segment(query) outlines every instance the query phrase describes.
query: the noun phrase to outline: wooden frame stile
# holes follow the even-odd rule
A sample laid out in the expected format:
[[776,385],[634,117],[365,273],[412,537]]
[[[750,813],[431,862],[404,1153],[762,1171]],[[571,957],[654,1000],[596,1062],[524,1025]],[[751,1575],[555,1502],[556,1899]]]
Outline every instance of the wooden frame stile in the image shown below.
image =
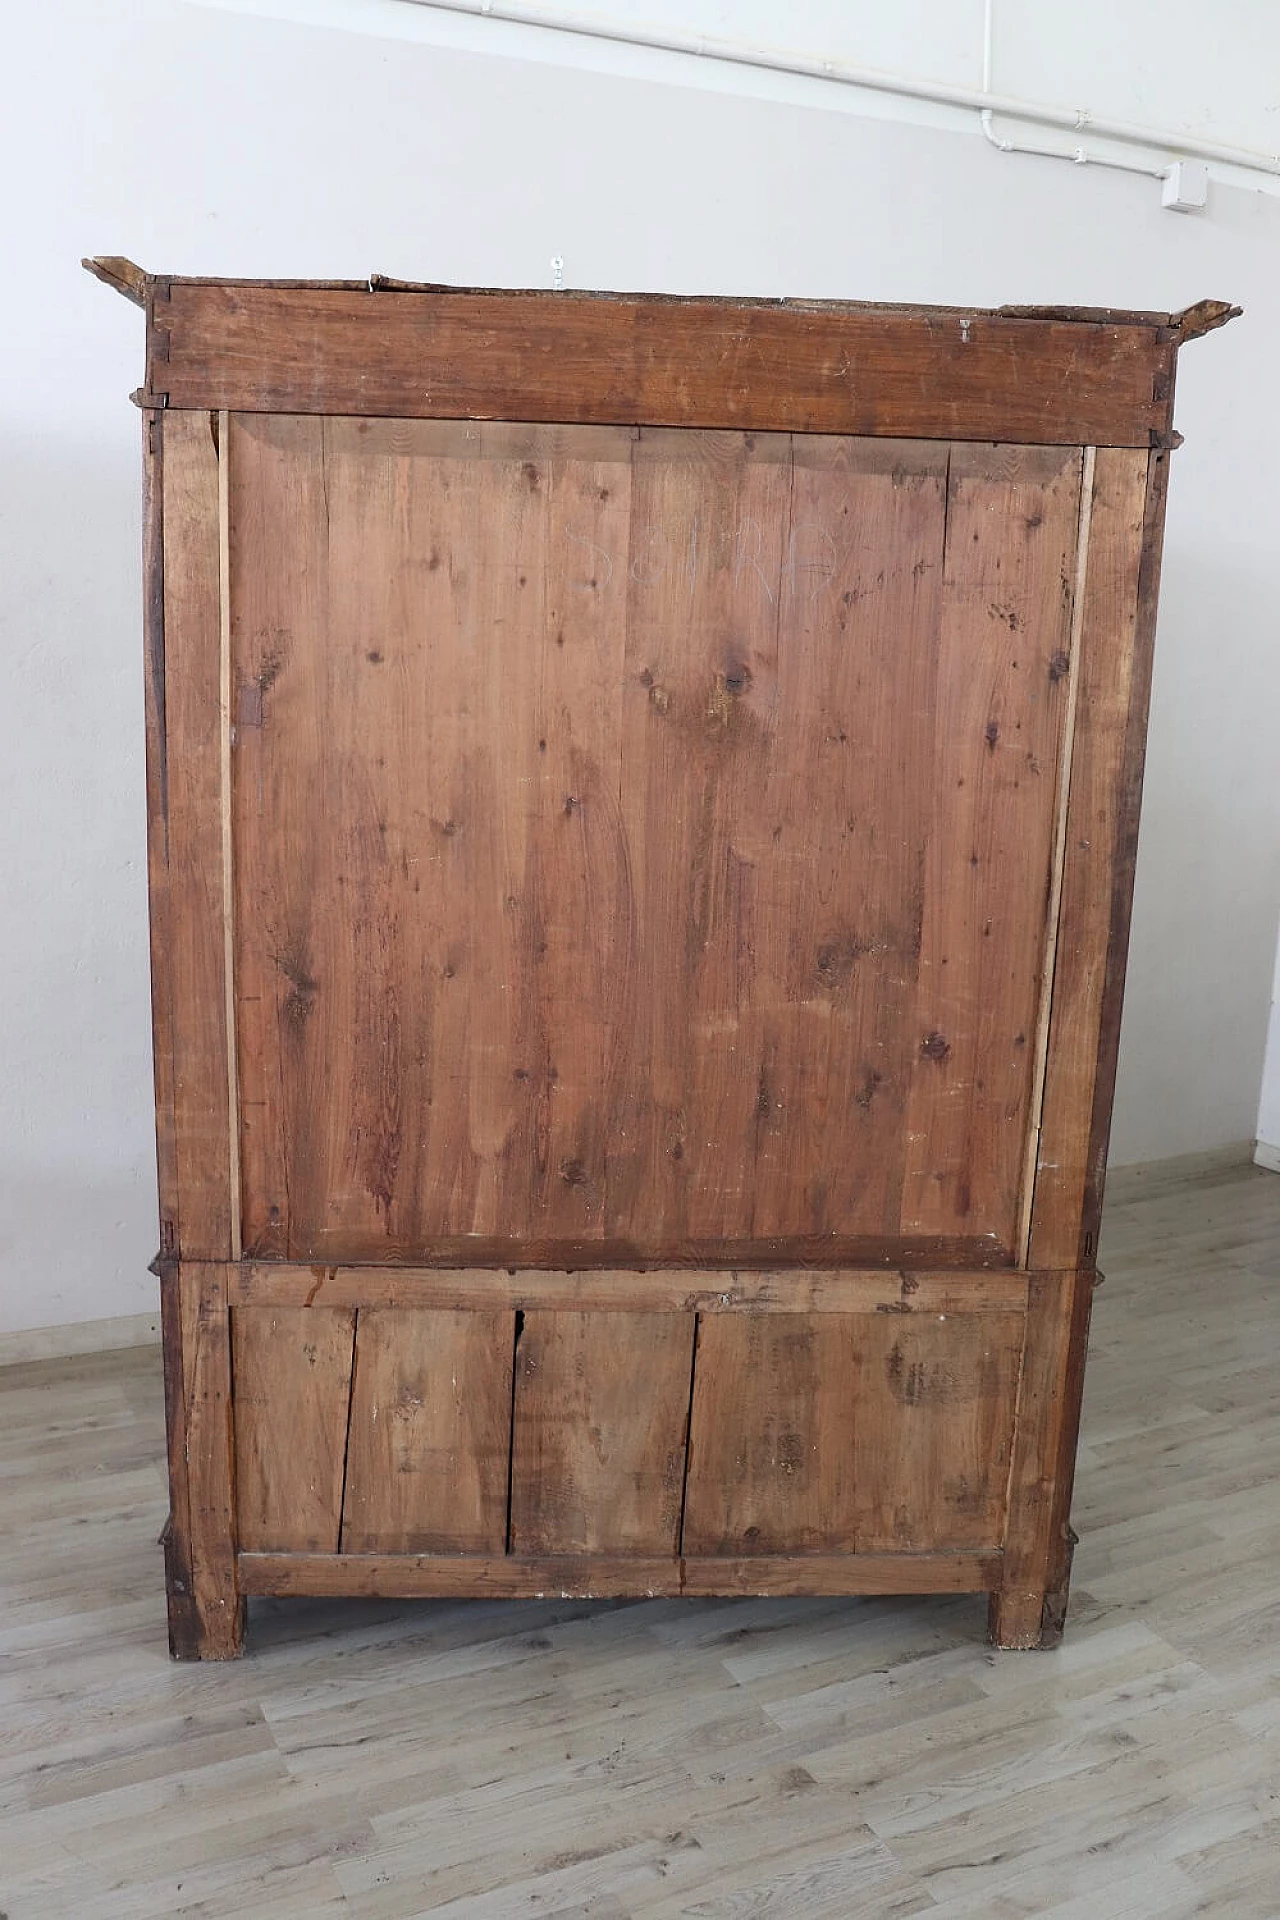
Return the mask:
[[991,1601],[991,1638],[1000,1647],[1048,1646],[1062,1637],[1075,1539],[1069,1521],[1093,1290],[1098,1226],[1117,1053],[1132,891],[1169,450],[1103,447],[1096,454],[1090,522],[1090,563],[1082,577],[1076,662],[1085,722],[1073,739],[1054,945],[1054,973],[1033,1186],[1024,1253],[1029,1289],[1026,1339],[1009,1482],[1006,1556],[1002,1582]]
[[229,492],[230,448],[230,415],[223,409],[218,415],[219,636],[219,744],[224,993],[228,1124],[228,1180],[230,1259],[234,1262],[241,1260],[243,1248],[235,978],[233,835],[231,794],[232,780],[232,665]]
[[[171,1131],[161,1120],[162,1238],[160,1272],[172,1507],[165,1533],[172,1651],[179,1658],[233,1658],[241,1649],[244,1613],[235,1574],[230,1337],[226,1264],[238,1258],[238,1197],[234,1175],[234,1081],[228,1070],[227,794],[228,746],[223,597],[226,541],[215,418],[207,412],[162,410],[147,416],[154,422],[159,478],[147,532],[157,565],[149,601],[149,684],[155,749],[147,770],[151,813],[160,823],[151,850],[164,849],[154,880],[153,1010],[157,1033],[157,1075],[165,1074],[172,1113]],[[172,1204],[165,1204],[165,1178],[173,1180]]]

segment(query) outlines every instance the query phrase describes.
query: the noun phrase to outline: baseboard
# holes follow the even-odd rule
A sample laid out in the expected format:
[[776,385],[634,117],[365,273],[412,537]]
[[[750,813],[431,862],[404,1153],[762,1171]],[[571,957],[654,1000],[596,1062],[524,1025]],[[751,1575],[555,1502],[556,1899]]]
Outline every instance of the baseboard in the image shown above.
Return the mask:
[[5,1333],[0,1332],[0,1366],[160,1344],[160,1320],[158,1311]]
[[1126,1201],[1153,1194],[1183,1182],[1216,1176],[1252,1164],[1255,1144],[1250,1140],[1241,1140],[1214,1149],[1145,1162],[1110,1166],[1107,1171],[1105,1193],[1108,1202]]
[[1259,1140],[1255,1143],[1253,1158],[1255,1164],[1265,1169],[1280,1173],[1280,1145]]

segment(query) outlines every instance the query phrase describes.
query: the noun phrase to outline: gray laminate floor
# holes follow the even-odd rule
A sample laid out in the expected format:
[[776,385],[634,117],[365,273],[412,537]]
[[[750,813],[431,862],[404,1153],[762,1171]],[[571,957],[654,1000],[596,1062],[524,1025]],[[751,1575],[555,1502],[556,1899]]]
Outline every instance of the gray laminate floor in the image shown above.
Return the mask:
[[146,1349],[0,1371],[0,1910],[11,1920],[144,1920],[148,1916],[456,1916],[458,1920],[712,1916],[796,1920],[1048,1916],[1061,1920],[1276,1920],[1280,1913],[1280,1177],[1243,1166],[1113,1180],[1096,1311],[1075,1516],[1081,1538],[1067,1642],[1056,1654],[995,1655],[985,1646],[982,1600],[539,1603],[261,1603],[250,1616],[250,1658],[229,1667],[173,1667],[166,1654],[158,1532],[165,1512],[159,1356]]

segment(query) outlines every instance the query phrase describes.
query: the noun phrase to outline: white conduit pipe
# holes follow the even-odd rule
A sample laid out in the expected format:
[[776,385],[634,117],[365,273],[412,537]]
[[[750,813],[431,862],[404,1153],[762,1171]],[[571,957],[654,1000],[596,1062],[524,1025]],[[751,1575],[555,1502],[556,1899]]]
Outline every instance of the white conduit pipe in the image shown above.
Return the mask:
[[[1019,142],[997,135],[993,127],[993,109],[985,108],[980,111],[980,121],[983,133],[988,142],[1002,153],[1017,153],[1068,160],[1078,165],[1093,164],[1161,179],[1166,177],[1168,167],[1090,153],[1080,144],[1071,149],[1028,142]],[[984,0],[982,67],[982,90],[984,95],[990,96],[992,79],[994,22],[994,0]],[[1077,109],[1074,128],[1079,132],[1092,125],[1098,130],[1088,109]]]
[[[647,50],[699,57],[771,72],[784,73],[979,112],[988,138],[1003,151],[1035,151],[1092,164],[1127,167],[1127,163],[1073,150],[1019,148],[992,133],[989,116],[1000,114],[1036,124],[1078,131],[1086,124],[1096,136],[1122,143],[1280,176],[1280,155],[1206,141],[1191,136],[1093,116],[1086,111],[1055,108],[943,82],[895,76],[846,63],[704,36],[653,30],[639,31],[512,0],[409,0],[435,10],[525,27],[533,27]],[[1164,168],[1134,167],[1162,178]]]

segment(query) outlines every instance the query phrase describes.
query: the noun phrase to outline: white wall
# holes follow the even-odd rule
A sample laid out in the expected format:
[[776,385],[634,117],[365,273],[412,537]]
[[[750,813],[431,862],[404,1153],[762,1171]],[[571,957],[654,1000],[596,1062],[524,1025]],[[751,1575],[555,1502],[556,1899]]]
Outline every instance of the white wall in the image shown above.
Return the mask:
[[976,134],[829,109],[819,89],[785,100],[590,70],[469,52],[158,0],[43,0],[6,20],[8,71],[0,143],[6,189],[4,352],[0,357],[0,597],[5,693],[0,715],[4,818],[0,960],[0,1331],[148,1310],[155,1239],[144,877],[137,418],[126,397],[142,376],[142,317],[78,270],[82,252],[126,252],[151,269],[211,274],[348,276],[369,270],[470,283],[545,285],[557,250],[575,286],[996,303],[1058,300],[1172,308],[1206,294],[1243,301],[1247,318],[1184,352],[1178,418],[1188,445],[1176,456],[1114,1158],[1138,1160],[1252,1138],[1280,895],[1273,738],[1279,691],[1275,340],[1280,319],[1280,200],[1221,187],[1203,218],[1162,213],[1152,181],[995,154]]

